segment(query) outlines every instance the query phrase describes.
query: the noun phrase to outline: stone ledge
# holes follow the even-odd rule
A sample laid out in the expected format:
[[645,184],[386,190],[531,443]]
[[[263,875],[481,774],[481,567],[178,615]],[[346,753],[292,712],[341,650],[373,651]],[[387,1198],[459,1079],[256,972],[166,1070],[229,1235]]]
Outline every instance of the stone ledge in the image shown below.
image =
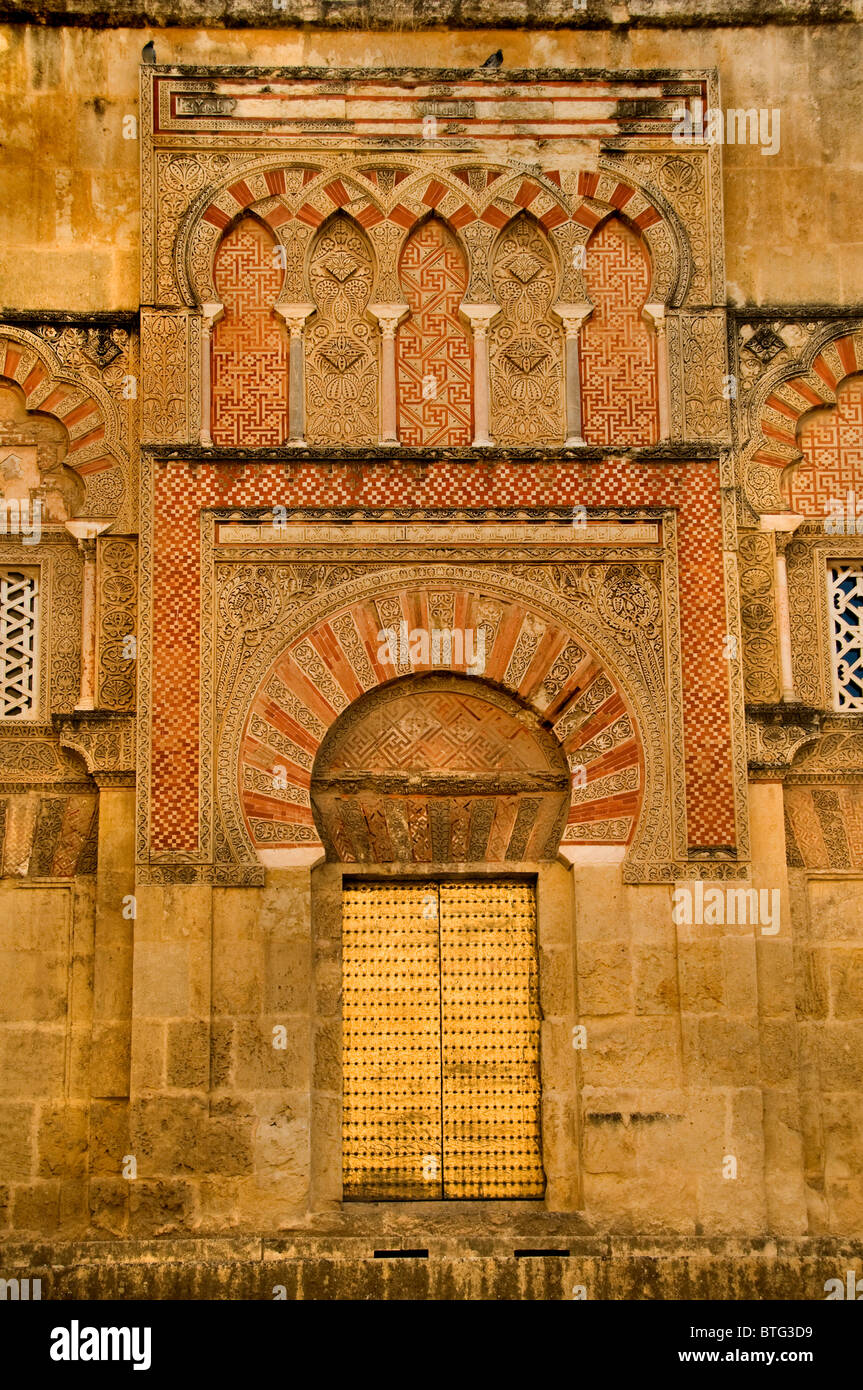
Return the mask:
[[109,7],[101,0],[6,0],[0,4],[0,20],[21,23],[113,28],[132,27],[257,28],[261,29],[308,28],[403,31],[438,28],[463,29],[594,29],[729,27],[806,24],[821,25],[859,21],[859,7],[854,0],[666,0],[659,6],[655,0],[587,0],[585,8],[576,10],[570,0],[395,0],[280,0],[278,9],[271,0],[233,0],[229,7],[220,0],[123,0]]
[[[162,1299],[273,1300],[275,1287],[283,1285],[287,1300],[403,1299],[420,1300],[571,1300],[575,1285],[584,1285],[588,1298],[603,1300],[823,1300],[825,1281],[863,1272],[863,1243],[844,1238],[754,1239],[733,1238],[644,1240],[567,1235],[565,1217],[557,1234],[440,1240],[369,1233],[361,1237],[289,1232],[276,1238],[247,1236],[126,1242],[98,1241],[64,1245],[41,1242],[6,1244],[3,1277],[41,1278],[43,1300]],[[428,1258],[374,1258],[375,1248],[428,1248]],[[568,1249],[570,1254],[515,1258],[515,1250]]]

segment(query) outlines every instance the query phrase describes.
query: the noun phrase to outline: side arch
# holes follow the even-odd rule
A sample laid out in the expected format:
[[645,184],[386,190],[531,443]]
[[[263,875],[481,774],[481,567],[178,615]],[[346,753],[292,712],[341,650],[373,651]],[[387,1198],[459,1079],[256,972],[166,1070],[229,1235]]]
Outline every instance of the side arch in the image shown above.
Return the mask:
[[578,192],[582,200],[573,213],[573,222],[582,229],[581,239],[585,241],[609,215],[620,214],[643,238],[650,254],[651,276],[648,297],[650,301],[676,308],[685,302],[693,272],[693,258],[686,231],[671,205],[652,184],[635,176],[630,168],[603,159],[596,171],[582,171],[578,178]]
[[798,437],[801,420],[813,410],[836,405],[838,390],[847,379],[863,371],[863,330],[834,332],[830,335],[817,335],[805,356],[765,374],[750,408],[751,429],[743,457],[743,476],[748,501],[756,512],[780,512],[789,508],[788,484],[803,456]]
[[0,376],[21,388],[26,409],[51,415],[65,427],[70,443],[63,463],[75,471],[85,486],[84,504],[78,515],[106,520],[117,518],[124,501],[128,457],[122,443],[120,419],[116,406],[104,388],[89,380],[85,383],[77,373],[63,367],[47,343],[25,329],[3,325],[0,329]]
[[386,213],[380,199],[376,197],[368,179],[346,170],[339,179],[310,162],[282,166],[264,162],[244,170],[240,177],[235,173],[204,189],[186,211],[176,236],[173,256],[179,291],[185,303],[198,309],[217,298],[213,282],[214,259],[221,236],[243,215],[250,212],[266,224],[287,250],[286,292],[296,294],[303,280],[303,251],[313,234],[333,215],[346,210],[365,231],[384,220]]

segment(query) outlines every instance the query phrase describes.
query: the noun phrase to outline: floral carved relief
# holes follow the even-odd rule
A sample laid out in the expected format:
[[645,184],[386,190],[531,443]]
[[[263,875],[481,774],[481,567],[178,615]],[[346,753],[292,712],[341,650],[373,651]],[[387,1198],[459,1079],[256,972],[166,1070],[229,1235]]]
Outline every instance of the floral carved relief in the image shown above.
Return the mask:
[[317,312],[308,333],[306,344],[306,431],[309,442],[362,444],[376,442],[378,437],[377,358],[372,326],[365,316],[373,286],[373,259],[364,237],[346,216],[337,216],[321,230],[312,248],[309,272],[310,288]]
[[551,307],[556,297],[557,272],[551,248],[541,229],[526,216],[520,216],[503,235],[495,251],[492,276],[495,300],[501,305],[501,314],[492,328],[490,350],[492,435],[498,443],[526,444],[564,440],[563,349],[561,330],[552,318]]

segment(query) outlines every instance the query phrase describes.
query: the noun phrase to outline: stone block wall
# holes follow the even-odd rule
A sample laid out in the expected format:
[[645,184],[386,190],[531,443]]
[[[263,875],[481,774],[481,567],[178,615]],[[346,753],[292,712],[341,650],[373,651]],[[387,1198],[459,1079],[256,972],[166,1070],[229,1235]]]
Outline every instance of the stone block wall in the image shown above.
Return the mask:
[[12,884],[7,880],[0,887],[0,1230],[77,1234],[88,1227],[88,1155],[94,930],[93,878],[81,878],[62,883]]

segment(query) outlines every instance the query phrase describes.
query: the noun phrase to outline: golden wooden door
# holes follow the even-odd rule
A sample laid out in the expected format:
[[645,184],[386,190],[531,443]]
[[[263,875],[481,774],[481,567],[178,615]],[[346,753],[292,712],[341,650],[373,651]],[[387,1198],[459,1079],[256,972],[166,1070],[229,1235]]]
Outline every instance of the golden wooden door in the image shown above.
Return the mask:
[[345,888],[343,922],[343,1031],[344,1053],[343,1163],[345,1197],[357,1200],[432,1200],[444,1198],[539,1198],[545,1190],[540,1147],[539,1026],[534,893],[526,882],[492,880],[414,883],[362,883]]

